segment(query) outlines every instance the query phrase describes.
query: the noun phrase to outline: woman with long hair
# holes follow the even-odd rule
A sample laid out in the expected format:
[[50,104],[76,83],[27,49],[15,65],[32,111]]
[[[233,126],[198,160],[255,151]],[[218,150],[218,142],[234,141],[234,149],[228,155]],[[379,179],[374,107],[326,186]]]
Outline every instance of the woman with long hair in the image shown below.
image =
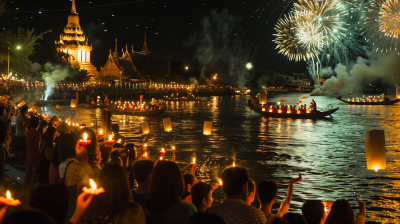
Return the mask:
[[145,212],[154,224],[163,223],[177,223],[186,224],[191,215],[197,212],[196,208],[192,203],[186,202],[181,199],[185,189],[184,181],[179,167],[174,162],[163,160],[158,162],[153,171],[151,185],[149,193],[145,202]]
[[46,131],[43,136],[44,137],[42,141],[41,150],[40,154],[38,172],[39,172],[38,176],[38,180],[37,183],[44,184],[48,184],[49,182],[49,170],[51,162],[53,151],[54,145],[54,141],[57,136],[57,132],[58,133],[54,127],[48,127]]
[[[341,199],[339,199],[333,203],[330,209],[329,214],[325,222],[325,224],[353,224],[355,223],[354,218],[354,212],[350,204],[347,200]],[[360,211],[357,217],[356,223],[359,224],[364,223],[365,221],[366,214],[365,209],[365,205],[364,203],[359,201],[358,204],[360,208]]]
[[144,212],[141,206],[133,201],[130,187],[128,181],[127,174],[124,168],[117,164],[107,164],[100,172],[98,181],[99,185],[104,188],[104,193],[100,194],[96,196],[91,216],[91,223],[114,224],[144,224],[146,221]]

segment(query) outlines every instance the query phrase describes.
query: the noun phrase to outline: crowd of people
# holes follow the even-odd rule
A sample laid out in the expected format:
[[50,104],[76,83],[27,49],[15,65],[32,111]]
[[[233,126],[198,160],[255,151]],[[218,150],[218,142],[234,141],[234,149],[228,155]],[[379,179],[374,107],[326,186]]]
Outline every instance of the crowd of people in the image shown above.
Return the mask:
[[[185,167],[179,167],[175,161],[175,150],[170,161],[162,157],[159,153],[154,160],[147,159],[145,146],[151,135],[146,136],[142,145],[135,145],[127,142],[124,136],[120,134],[118,125],[113,125],[115,144],[101,143],[102,136],[96,135],[94,131],[86,127],[75,129],[55,117],[47,121],[41,116],[27,116],[28,106],[22,106],[16,118],[16,135],[10,145],[12,136],[11,125],[15,112],[11,103],[2,99],[3,105],[0,109],[0,142],[1,148],[0,195],[5,192],[4,182],[6,157],[10,147],[16,147],[16,164],[26,169],[23,190],[22,205],[16,207],[8,206],[0,200],[0,221],[5,224],[12,223],[40,223],[47,224],[76,223],[151,224],[201,224],[224,224],[248,223],[273,224],[360,224],[365,222],[366,212],[364,202],[358,201],[359,212],[356,216],[348,200],[338,200],[334,202],[315,200],[305,201],[299,213],[289,212],[295,184],[302,181],[301,175],[287,183],[279,185],[273,181],[265,180],[258,183],[251,179],[246,168],[238,166],[228,166],[221,172],[221,183],[211,184],[196,178],[196,165],[192,165],[190,173],[183,173]],[[276,214],[273,210],[278,198],[278,187],[287,186],[286,198],[280,205]],[[103,188],[104,192],[96,195],[82,189],[90,187],[89,179],[93,179],[98,186]],[[213,191],[222,187],[225,197],[221,204],[213,205]],[[84,147],[78,141],[85,136],[92,142]],[[256,199],[261,203],[259,208],[252,206]]]

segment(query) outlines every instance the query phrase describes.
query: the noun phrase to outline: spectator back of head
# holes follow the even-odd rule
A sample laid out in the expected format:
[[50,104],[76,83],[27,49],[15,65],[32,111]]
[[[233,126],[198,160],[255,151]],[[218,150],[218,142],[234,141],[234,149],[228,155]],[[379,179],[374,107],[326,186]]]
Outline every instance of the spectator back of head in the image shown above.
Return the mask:
[[246,201],[247,193],[249,192],[243,192],[243,187],[245,184],[247,189],[247,185],[249,177],[248,172],[245,168],[236,166],[237,167],[230,167],[223,170],[222,172],[223,190],[225,194],[226,194],[228,198],[236,196],[242,194],[244,198],[242,199]]
[[30,205],[35,208],[39,209],[45,212],[54,219],[57,223],[63,223],[67,215],[68,209],[69,195],[67,187],[63,182],[53,184],[49,185],[40,185],[35,187],[30,195]]
[[225,224],[225,221],[219,216],[217,214],[205,212],[200,212],[193,214],[189,219],[187,223],[188,224]]
[[302,214],[305,219],[306,219],[307,223],[308,224],[319,224],[324,215],[324,206],[320,200],[309,200],[305,202],[302,207]]
[[212,190],[212,186],[204,182],[201,181],[197,183],[191,188],[192,203],[197,207],[198,207],[203,203],[203,199],[207,197],[207,196]]
[[293,213],[286,213],[283,217],[284,220],[286,224],[308,224],[302,215]]
[[270,181],[268,181],[262,180],[258,185],[258,197],[261,203],[264,204],[270,203],[277,195],[277,186],[274,182]]
[[347,200],[341,199],[339,199],[333,203],[331,209],[330,208],[330,213],[325,222],[325,224],[338,224],[336,223],[345,224],[353,224],[354,222],[354,213],[350,204]]
[[67,159],[76,157],[75,144],[76,146],[76,137],[74,133],[67,133],[69,134],[65,134],[60,137],[58,147],[59,145],[59,155],[61,162],[63,162]]
[[150,160],[141,160],[134,163],[132,168],[133,172],[135,178],[138,183],[142,183],[146,181],[153,171],[154,166],[154,162]]
[[114,124],[113,126],[112,124],[112,130],[115,134],[118,133],[119,133],[119,125],[118,124]]
[[31,223],[50,224],[57,224],[57,222],[55,221],[48,215],[44,212],[40,210],[33,208],[27,207],[23,207],[23,208],[15,210],[10,214],[6,216],[2,222],[2,224],[6,224],[27,223]]
[[38,117],[32,117],[30,120],[30,124],[31,128],[37,128],[39,126],[40,122]]

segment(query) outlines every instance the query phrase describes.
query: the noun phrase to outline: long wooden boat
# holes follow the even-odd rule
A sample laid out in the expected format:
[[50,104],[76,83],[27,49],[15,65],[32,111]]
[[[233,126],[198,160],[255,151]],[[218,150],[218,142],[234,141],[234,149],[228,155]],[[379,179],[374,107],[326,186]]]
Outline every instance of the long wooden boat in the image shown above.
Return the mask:
[[283,118],[302,119],[319,119],[324,118],[327,116],[329,116],[335,112],[339,109],[339,107],[326,111],[319,112],[303,113],[299,114],[295,113],[287,114],[289,113],[279,113],[275,112],[261,111],[263,110],[259,108],[255,108],[247,104],[246,106],[250,109],[264,116],[264,117]]
[[198,98],[199,99],[191,98],[190,99],[184,98],[163,98],[163,100],[168,101],[199,101],[203,102],[204,101],[209,101],[207,100],[206,100]]
[[390,101],[386,101],[370,102],[351,102],[344,100],[340,97],[337,97],[337,100],[342,102],[345,103],[352,105],[392,105],[396,103],[400,102],[400,99],[391,99]]
[[112,109],[110,110],[113,114],[118,115],[122,115],[139,116],[155,116],[159,115],[168,109],[164,108],[162,109],[150,111],[136,112],[138,111],[132,112],[134,111],[123,111],[115,109]]

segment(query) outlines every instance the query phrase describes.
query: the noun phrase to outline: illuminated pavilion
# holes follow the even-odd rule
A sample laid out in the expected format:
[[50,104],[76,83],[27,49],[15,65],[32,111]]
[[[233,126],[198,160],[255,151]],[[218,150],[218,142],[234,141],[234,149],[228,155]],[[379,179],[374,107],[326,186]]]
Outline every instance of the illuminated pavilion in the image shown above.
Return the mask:
[[83,34],[83,30],[79,24],[79,18],[75,5],[75,0],[72,0],[72,6],[71,13],[68,17],[68,24],[64,29],[64,33],[60,35],[60,41],[55,43],[58,45],[57,50],[66,53],[70,55],[69,60],[68,60],[72,67],[81,70],[86,69],[90,75],[97,76],[98,72],[96,68],[90,61],[90,54],[92,50],[92,45],[88,45],[88,38]]

